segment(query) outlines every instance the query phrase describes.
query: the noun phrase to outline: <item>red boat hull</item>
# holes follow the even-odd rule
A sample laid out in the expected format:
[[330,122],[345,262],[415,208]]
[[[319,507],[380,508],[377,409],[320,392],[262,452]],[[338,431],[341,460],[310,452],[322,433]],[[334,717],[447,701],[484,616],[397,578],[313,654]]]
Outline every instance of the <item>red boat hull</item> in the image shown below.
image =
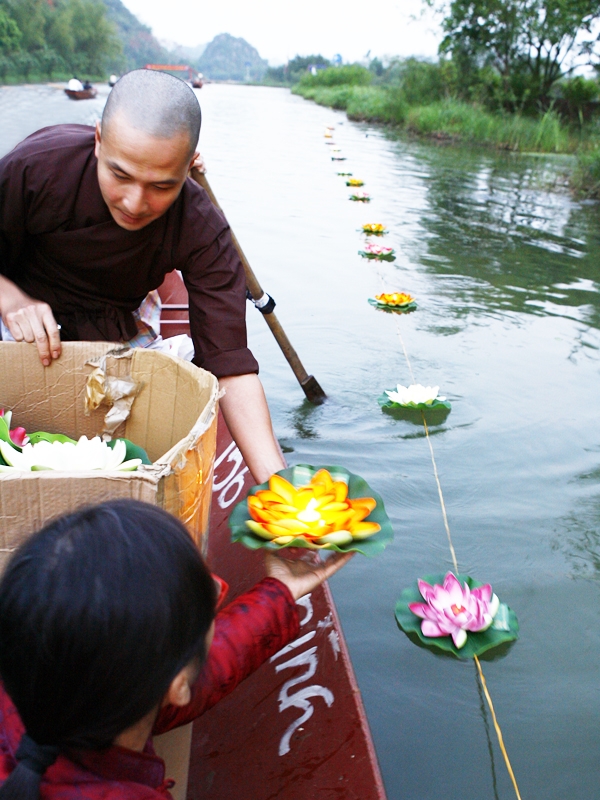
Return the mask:
[[[362,701],[330,591],[326,585],[301,600],[301,628],[299,637],[276,655],[233,692],[194,724],[191,747],[187,799],[192,800],[297,800],[385,800],[385,792]],[[254,482],[220,413],[209,533],[205,554],[211,569],[230,584],[229,600],[251,587],[264,576],[263,554],[231,542],[227,519],[235,504],[245,497]],[[170,273],[160,291],[163,307],[161,330],[163,337],[187,332],[187,294],[178,273]]]

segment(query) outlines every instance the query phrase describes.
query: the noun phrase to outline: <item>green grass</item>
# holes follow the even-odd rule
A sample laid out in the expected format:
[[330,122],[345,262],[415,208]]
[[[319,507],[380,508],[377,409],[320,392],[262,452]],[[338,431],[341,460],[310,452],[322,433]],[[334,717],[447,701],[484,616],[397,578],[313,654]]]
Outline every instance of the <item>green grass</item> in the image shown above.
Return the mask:
[[593,149],[579,154],[577,166],[572,179],[572,183],[576,191],[582,195],[593,198],[600,199],[600,144]]
[[[61,72],[55,72],[50,77],[44,73],[38,73],[32,71],[28,78],[22,75],[8,75],[0,80],[0,86],[28,85],[33,84],[45,84],[53,82],[66,82],[73,77],[73,73]],[[101,83],[107,81],[107,75],[97,76],[88,76],[84,76],[93,83]]]
[[555,152],[574,152],[578,147],[579,139],[571,134],[555,112],[549,111],[539,118],[525,117],[519,114],[490,113],[479,106],[455,100],[449,99],[425,106],[413,107],[409,109],[406,119],[406,128],[423,135],[447,136],[462,141],[491,145],[503,149],[518,151]]
[[409,106],[401,92],[388,87],[347,85],[331,86],[307,86],[299,83],[292,91],[321,105],[347,111],[349,119],[372,121],[395,124],[420,135],[492,146],[507,150],[558,153],[575,152],[581,144],[581,136],[562,123],[556,112],[549,111],[539,118],[526,117],[519,114],[491,113],[478,105],[452,99],[443,100],[423,106]]
[[376,121],[385,123],[400,124],[404,122],[407,110],[407,106],[403,99],[391,90],[382,87],[372,86],[343,85],[332,87],[307,87],[300,84],[292,88],[293,92],[317,103],[332,108],[346,110],[349,118],[355,120]]

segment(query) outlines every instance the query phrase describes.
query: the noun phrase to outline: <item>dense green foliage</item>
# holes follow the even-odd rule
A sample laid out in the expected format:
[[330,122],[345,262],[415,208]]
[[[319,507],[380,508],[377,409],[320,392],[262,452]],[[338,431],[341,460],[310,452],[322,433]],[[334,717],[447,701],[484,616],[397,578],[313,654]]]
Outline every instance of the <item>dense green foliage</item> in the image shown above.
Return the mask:
[[467,95],[510,110],[546,109],[552,103],[552,87],[575,65],[587,63],[594,57],[598,42],[593,33],[594,24],[600,19],[600,2],[596,0],[428,0],[429,4],[435,6],[444,14],[443,27],[445,35],[440,48],[440,53],[451,54],[459,75],[459,84]]
[[316,70],[314,74],[310,72],[305,72],[300,81],[300,86],[308,88],[318,87],[349,86],[360,86],[369,85],[372,80],[372,73],[367,69],[357,64],[352,64],[335,67],[330,67],[323,69]]
[[308,56],[297,56],[286,64],[281,66],[268,68],[264,78],[263,82],[269,85],[291,86],[299,81],[311,66],[320,69],[330,66],[330,61],[320,55],[310,55]]
[[100,0],[55,0],[51,3],[46,0],[0,0],[0,79],[29,79],[51,76],[58,73],[73,74],[87,77],[103,75],[110,61],[118,57],[121,50],[113,24],[106,18],[106,8]]

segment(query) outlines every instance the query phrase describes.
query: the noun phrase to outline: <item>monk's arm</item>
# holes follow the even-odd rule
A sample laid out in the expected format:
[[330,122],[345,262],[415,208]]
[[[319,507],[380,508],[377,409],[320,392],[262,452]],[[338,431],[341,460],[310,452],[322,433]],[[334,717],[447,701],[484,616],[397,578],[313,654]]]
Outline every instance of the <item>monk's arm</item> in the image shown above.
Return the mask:
[[253,373],[219,378],[220,387],[226,391],[219,403],[227,425],[246,462],[254,479],[259,483],[265,482],[273,473],[286,467],[281,450],[273,432],[269,410],[262,385],[257,375]]
[[16,341],[35,342],[37,347],[40,358],[44,366],[49,366],[51,360],[59,357],[61,352],[60,337],[59,330],[51,309],[48,304],[30,297],[25,293],[13,282],[4,276],[0,274],[0,317]]

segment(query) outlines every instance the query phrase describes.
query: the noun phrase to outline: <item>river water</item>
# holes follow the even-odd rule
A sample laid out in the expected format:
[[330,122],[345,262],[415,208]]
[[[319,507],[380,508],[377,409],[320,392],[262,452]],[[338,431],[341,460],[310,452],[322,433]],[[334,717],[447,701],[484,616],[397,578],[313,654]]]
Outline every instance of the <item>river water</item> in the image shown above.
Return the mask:
[[[482,663],[523,800],[587,800],[600,794],[600,761],[597,754],[600,705],[600,439],[598,390],[600,366],[600,205],[575,202],[564,190],[547,191],[566,167],[564,160],[435,145],[396,137],[276,89],[208,84],[200,93],[204,116],[201,149],[209,165],[209,179],[265,289],[276,298],[279,318],[304,362],[330,396],[324,407],[308,405],[259,314],[249,309],[250,345],[259,359],[276,429],[291,462],[341,464],[363,476],[384,498],[397,535],[384,554],[372,559],[358,557],[331,581],[391,800],[497,799],[514,797],[488,714],[484,711],[473,664],[440,657],[414,646],[395,626],[393,611],[399,592],[421,575],[445,571],[452,565],[423,427],[385,415],[375,400],[382,390],[411,380],[399,338],[401,334],[418,383],[439,385],[454,407],[444,423],[432,428],[432,440],[461,572],[487,582],[519,615],[521,638],[504,656]],[[0,88],[0,154],[42,125],[70,121],[90,123],[99,115],[105,98],[75,104],[52,87]],[[391,230],[384,243],[397,249],[397,261],[376,265],[357,256],[363,240],[357,230],[364,222],[382,222]],[[375,311],[366,301],[382,288],[412,292],[420,304],[417,312],[399,317]],[[363,179],[373,201],[368,206],[350,202],[339,168]],[[334,164],[322,133],[326,124],[335,125],[335,140],[348,160]]]

